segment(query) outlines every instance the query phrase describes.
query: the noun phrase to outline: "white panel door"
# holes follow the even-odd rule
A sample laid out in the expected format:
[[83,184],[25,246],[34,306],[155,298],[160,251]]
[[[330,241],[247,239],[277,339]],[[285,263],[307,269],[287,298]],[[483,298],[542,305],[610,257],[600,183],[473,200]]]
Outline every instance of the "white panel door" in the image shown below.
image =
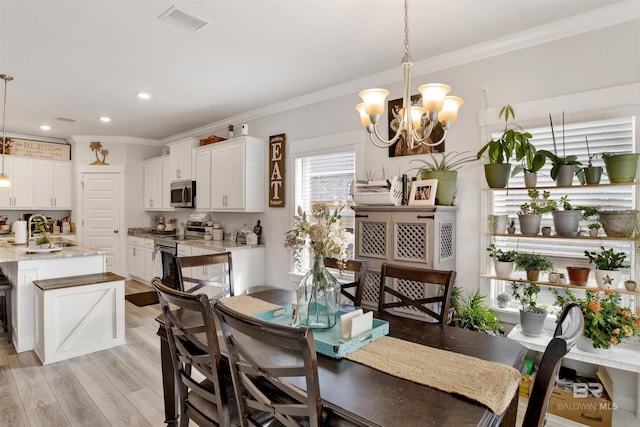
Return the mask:
[[120,261],[121,235],[119,227],[121,203],[120,186],[121,175],[114,173],[85,173],[83,178],[84,234],[83,244],[101,248],[107,251],[106,260],[106,271],[122,274],[123,270]]

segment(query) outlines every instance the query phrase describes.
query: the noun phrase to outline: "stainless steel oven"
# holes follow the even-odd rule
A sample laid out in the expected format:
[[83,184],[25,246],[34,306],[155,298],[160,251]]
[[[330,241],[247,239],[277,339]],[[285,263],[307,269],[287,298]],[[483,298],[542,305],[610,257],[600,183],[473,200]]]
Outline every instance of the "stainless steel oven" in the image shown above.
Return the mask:
[[161,256],[162,274],[162,278],[161,276],[162,283],[171,288],[176,289],[180,289],[180,286],[176,272],[175,256],[177,255],[177,241],[175,236],[158,236],[154,238],[154,254]]

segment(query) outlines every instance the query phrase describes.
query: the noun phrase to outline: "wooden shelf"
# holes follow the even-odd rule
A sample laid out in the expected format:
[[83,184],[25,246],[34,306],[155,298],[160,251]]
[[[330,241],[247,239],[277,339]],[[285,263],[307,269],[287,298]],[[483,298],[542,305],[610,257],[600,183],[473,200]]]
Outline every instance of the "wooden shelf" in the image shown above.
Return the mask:
[[629,186],[633,186],[639,184],[636,182],[628,182],[626,183],[611,183],[583,185],[563,186],[540,186],[532,188],[522,187],[491,188],[485,188],[485,190],[494,191],[510,191],[533,190],[541,190],[564,189],[589,188],[602,187]]
[[541,234],[533,235],[523,234],[519,233],[513,234],[496,234],[486,233],[490,236],[500,237],[519,238],[528,238],[551,239],[562,239],[585,240],[601,240],[624,241],[633,241],[637,239],[635,237],[625,238],[612,237],[602,236],[593,237],[589,236],[566,236],[550,235],[546,236]]
[[[536,283],[536,284],[548,287],[554,287],[575,289],[582,290],[589,290],[593,291],[604,292],[605,290],[597,287],[590,284],[584,286],[568,284],[564,285],[557,283],[553,283],[546,281],[530,281],[525,278],[521,277],[513,277],[503,278],[492,275],[485,274],[481,277],[495,280],[499,280],[512,282],[515,281],[529,283]],[[640,296],[640,292],[636,291],[628,291],[624,288],[618,288],[614,290],[617,293],[638,296]]]

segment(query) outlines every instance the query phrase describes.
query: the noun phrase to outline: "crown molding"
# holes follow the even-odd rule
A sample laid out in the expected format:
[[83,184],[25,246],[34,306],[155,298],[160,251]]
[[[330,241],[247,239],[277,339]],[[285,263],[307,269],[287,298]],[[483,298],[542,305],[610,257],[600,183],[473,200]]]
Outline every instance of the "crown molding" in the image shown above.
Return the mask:
[[82,143],[95,141],[99,141],[103,143],[130,144],[153,146],[157,147],[163,145],[162,141],[153,139],[148,139],[135,137],[121,136],[97,135],[72,135],[66,141],[70,143]]
[[[637,0],[626,0],[611,5],[503,37],[415,62],[413,66],[413,75],[417,76],[470,63],[554,41],[640,19],[640,8]],[[331,99],[352,94],[365,87],[371,87],[400,82],[398,68],[370,75],[325,89],[314,92],[223,119],[161,140],[164,144],[188,137],[202,137],[227,126],[230,123],[242,123]]]

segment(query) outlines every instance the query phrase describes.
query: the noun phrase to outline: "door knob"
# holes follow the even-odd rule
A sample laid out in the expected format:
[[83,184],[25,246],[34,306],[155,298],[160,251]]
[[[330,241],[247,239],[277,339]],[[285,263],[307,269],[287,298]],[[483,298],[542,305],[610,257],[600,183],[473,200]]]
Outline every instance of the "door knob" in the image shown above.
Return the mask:
[[119,229],[118,231],[117,229],[113,231],[116,235],[117,234],[119,233]]

